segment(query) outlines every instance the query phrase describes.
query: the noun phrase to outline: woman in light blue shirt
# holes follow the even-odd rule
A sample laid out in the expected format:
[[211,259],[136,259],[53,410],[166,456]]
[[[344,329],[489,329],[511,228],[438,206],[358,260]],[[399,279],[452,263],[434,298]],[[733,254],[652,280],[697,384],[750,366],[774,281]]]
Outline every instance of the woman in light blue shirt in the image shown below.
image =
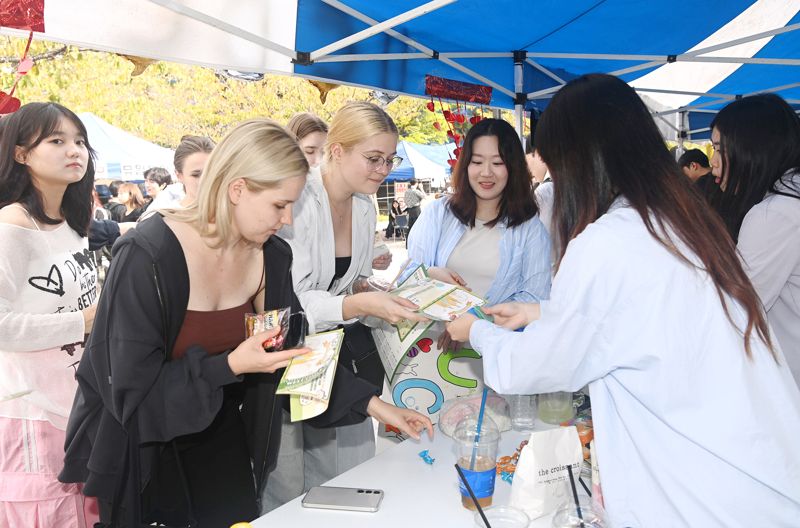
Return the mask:
[[[512,126],[501,119],[484,119],[471,128],[465,139],[460,160],[453,172],[454,192],[451,196],[437,200],[426,207],[408,237],[408,257],[429,267],[429,275],[440,280],[465,286],[492,304],[509,301],[538,302],[548,298],[551,283],[550,238],[537,215],[538,211],[522,146]],[[439,344],[446,344],[448,338],[444,335]]]

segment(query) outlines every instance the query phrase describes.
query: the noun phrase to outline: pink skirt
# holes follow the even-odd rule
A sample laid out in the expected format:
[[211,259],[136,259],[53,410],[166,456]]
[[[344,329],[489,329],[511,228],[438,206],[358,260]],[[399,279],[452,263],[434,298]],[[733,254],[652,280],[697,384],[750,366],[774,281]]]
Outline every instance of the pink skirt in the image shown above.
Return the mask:
[[0,418],[0,528],[89,528],[99,519],[96,499],[82,496],[80,484],[61,484],[56,477],[63,467],[65,433],[45,421],[4,418]]

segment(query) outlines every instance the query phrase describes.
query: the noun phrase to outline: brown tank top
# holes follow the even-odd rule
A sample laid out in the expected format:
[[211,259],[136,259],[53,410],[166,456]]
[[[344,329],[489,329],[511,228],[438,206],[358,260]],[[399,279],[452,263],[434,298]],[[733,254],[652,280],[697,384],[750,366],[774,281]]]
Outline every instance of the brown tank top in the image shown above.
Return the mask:
[[187,310],[183,323],[173,349],[172,358],[177,359],[183,357],[190,345],[200,345],[212,355],[216,355],[237,347],[246,337],[244,314],[254,312],[252,301],[248,301],[239,306],[227,309],[215,311],[201,311]]
[[211,355],[216,355],[235,348],[246,338],[245,314],[254,312],[254,300],[265,288],[265,276],[266,270],[264,268],[256,294],[240,306],[222,310],[210,311],[203,311],[187,310],[173,349],[172,358],[177,359],[183,357],[190,345],[200,345]]

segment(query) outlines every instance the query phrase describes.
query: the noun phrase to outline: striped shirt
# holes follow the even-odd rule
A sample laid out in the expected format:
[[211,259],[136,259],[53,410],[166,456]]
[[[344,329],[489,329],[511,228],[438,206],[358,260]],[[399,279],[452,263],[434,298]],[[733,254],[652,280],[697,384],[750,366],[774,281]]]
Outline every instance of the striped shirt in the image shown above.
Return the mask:
[[426,196],[424,192],[418,189],[413,188],[409,188],[404,194],[404,201],[407,208],[415,207],[419,206],[421,202]]

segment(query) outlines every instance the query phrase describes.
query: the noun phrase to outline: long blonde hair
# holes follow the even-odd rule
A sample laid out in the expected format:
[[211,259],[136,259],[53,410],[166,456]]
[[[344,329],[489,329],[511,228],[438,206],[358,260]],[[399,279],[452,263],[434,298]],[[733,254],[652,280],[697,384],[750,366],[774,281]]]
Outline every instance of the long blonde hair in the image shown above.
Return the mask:
[[345,149],[349,149],[369,138],[382,133],[391,133],[398,136],[398,130],[393,120],[383,109],[376,105],[368,102],[351,102],[344,106],[336,113],[331,121],[325,147],[326,160],[330,163],[332,159],[331,146],[338,143]]
[[231,203],[227,192],[230,184],[239,178],[244,179],[248,189],[256,192],[275,187],[285,178],[305,176],[309,169],[306,159],[291,133],[274,121],[266,119],[254,119],[243,122],[229,132],[211,152],[200,181],[197,200],[185,209],[164,211],[166,216],[191,225],[196,228],[203,237],[216,239],[210,245],[217,248],[227,240],[231,232]]

